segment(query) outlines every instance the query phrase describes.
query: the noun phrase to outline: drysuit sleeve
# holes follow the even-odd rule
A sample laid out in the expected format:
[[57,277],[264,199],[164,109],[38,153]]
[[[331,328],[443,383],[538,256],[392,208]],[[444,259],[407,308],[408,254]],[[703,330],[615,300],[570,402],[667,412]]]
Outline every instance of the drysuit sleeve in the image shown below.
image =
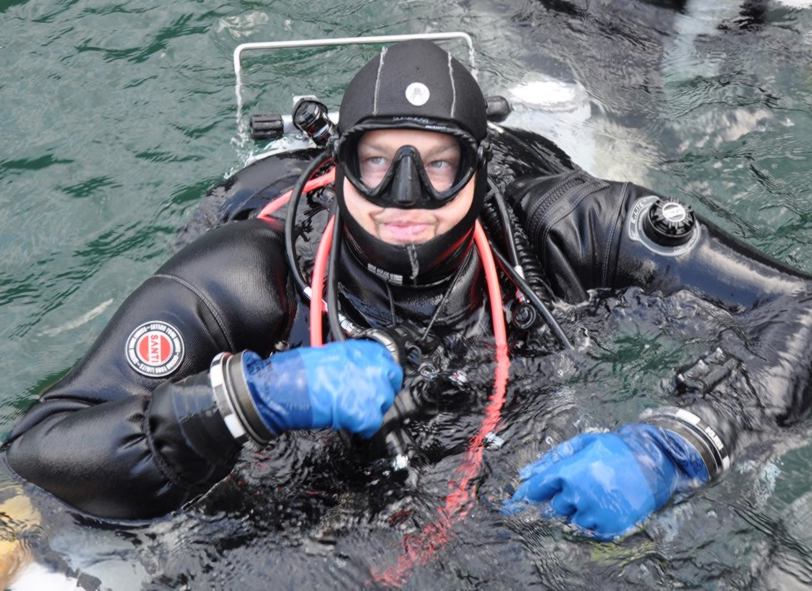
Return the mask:
[[287,334],[296,308],[285,261],[281,229],[261,220],[230,223],[206,234],[176,254],[123,303],[85,357],[62,379],[46,391],[14,428],[5,446],[9,465],[15,472],[82,511],[104,518],[137,519],[165,514],[210,488],[230,471],[240,449],[219,414],[208,378],[208,367],[217,352],[250,349],[264,356]]
[[[738,316],[746,330],[746,346],[725,343],[692,366],[678,371],[675,390],[675,403],[701,422],[682,434],[694,441],[698,432],[709,427],[726,451],[734,450],[740,435],[795,421],[810,408],[812,361],[812,278],[768,258],[702,219],[695,220],[691,230],[674,243],[646,225],[649,216],[659,224],[654,206],[673,201],[636,185],[598,180],[581,171],[550,177],[520,179],[509,188],[507,196],[526,230],[532,251],[537,255],[556,295],[573,303],[587,298],[587,289],[639,287],[669,295],[684,288]],[[650,421],[672,427],[673,408],[659,416],[655,410]]]

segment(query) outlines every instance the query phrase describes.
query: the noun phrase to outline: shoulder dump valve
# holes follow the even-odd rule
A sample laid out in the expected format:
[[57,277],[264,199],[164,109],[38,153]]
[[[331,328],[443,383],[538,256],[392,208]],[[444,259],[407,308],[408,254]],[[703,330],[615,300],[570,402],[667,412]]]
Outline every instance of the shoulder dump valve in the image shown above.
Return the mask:
[[657,244],[665,246],[679,246],[687,243],[691,238],[696,224],[696,220],[691,208],[676,201],[658,199],[649,209],[643,220],[643,231],[648,238]]
[[284,125],[282,116],[279,114],[256,114],[251,116],[249,125],[252,139],[257,140],[273,140],[281,138],[284,133]]

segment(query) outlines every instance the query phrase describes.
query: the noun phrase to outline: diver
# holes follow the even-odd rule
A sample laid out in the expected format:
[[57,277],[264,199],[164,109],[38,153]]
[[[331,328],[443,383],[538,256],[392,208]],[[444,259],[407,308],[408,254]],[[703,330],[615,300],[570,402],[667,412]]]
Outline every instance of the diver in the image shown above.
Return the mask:
[[[210,231],[172,257],[123,303],[85,357],[41,397],[13,429],[4,450],[15,473],[83,512],[111,520],[160,517],[201,495],[230,473],[244,444],[264,446],[282,432],[330,428],[372,438],[380,429],[403,383],[403,349],[413,335],[494,334],[499,349],[502,310],[521,298],[544,316],[544,298],[580,303],[596,288],[621,289],[634,286],[668,295],[686,289],[732,312],[753,315],[752,353],[713,351],[677,376],[672,406],[647,410],[637,421],[579,435],[548,450],[523,470],[506,511],[538,505],[588,536],[606,540],[625,535],[674,497],[716,479],[729,466],[736,448],[761,431],[798,420],[810,407],[810,352],[812,348],[812,280],[732,239],[676,201],[628,183],[603,181],[578,170],[558,175],[531,174],[505,186],[489,170],[487,103],[477,82],[461,63],[429,41],[407,41],[385,48],[356,74],[343,95],[336,135],[294,186],[291,202],[301,197],[305,183],[335,165],[329,224],[318,252],[312,238],[291,235],[294,213],[236,221]],[[309,318],[310,341],[291,336]],[[569,344],[552,317],[544,318],[565,347]],[[326,312],[320,288],[326,274]],[[304,268],[318,279],[307,285]],[[512,285],[502,294],[492,283]],[[527,288],[545,284],[549,294]],[[503,272],[496,277],[492,254]]]

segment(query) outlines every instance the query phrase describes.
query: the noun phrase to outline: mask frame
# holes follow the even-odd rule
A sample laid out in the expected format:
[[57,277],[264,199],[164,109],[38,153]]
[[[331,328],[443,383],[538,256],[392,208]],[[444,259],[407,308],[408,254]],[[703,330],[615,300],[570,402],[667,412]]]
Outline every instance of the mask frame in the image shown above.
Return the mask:
[[[357,191],[373,204],[382,207],[393,207],[405,209],[438,209],[451,201],[487,161],[489,156],[487,141],[479,142],[468,132],[453,124],[432,120],[412,118],[388,118],[362,122],[341,135],[334,149],[335,156],[346,177]],[[405,145],[398,149],[388,169],[376,187],[370,187],[362,181],[358,151],[358,145],[362,136],[368,131],[386,129],[408,129],[441,133],[453,136],[458,142],[460,149],[460,162],[454,180],[447,189],[437,190],[429,177],[419,153],[413,146]],[[403,194],[408,189],[409,198]]]

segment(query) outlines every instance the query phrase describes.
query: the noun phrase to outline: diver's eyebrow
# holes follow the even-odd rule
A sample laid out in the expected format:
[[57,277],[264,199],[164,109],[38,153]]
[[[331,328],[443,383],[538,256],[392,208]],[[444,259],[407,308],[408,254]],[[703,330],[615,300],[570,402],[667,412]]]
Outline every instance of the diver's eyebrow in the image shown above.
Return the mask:
[[377,142],[362,141],[358,145],[358,150],[373,150],[381,152],[388,150],[387,147]]
[[[384,142],[370,141],[366,141],[362,140],[358,145],[358,151],[365,150],[375,151],[381,153],[394,153],[402,147],[410,144],[406,143],[394,146]],[[425,151],[418,149],[421,155],[426,156],[434,156],[443,154],[449,151],[457,152],[457,143],[452,140],[439,146],[433,146]]]
[[457,153],[459,152],[456,142],[452,142],[442,146],[437,146],[430,149],[426,151],[426,155],[431,156],[441,155],[447,152],[451,151]]

